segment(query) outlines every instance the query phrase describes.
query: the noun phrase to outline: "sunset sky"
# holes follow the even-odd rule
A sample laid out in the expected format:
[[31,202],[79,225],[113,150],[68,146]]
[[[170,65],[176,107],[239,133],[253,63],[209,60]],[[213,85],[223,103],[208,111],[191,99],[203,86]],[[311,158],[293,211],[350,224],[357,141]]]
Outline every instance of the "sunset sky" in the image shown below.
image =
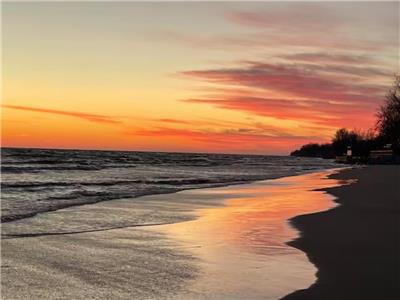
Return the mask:
[[336,129],[343,127],[365,130],[374,127],[376,111],[393,79],[394,73],[399,72],[399,2],[249,2],[157,3],[125,2],[44,2],[6,3],[2,2],[3,67],[2,146],[60,148],[273,154],[286,154],[307,142],[328,142]]

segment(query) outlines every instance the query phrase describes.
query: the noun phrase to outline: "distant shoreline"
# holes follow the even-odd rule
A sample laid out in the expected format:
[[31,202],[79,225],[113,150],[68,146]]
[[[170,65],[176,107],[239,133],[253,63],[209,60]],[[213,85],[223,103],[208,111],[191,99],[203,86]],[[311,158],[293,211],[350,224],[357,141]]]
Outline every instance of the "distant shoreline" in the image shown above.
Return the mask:
[[289,244],[305,252],[311,261],[318,269],[317,282],[307,289],[300,290],[281,299],[283,300],[338,299],[345,300],[364,299],[379,300],[400,298],[400,191],[399,186],[400,166],[385,165],[343,170],[329,177],[341,180],[354,178],[358,181],[350,185],[325,189],[328,193],[338,197],[335,201],[341,205],[330,210],[311,214],[298,216],[292,219],[291,222],[300,232],[302,236]]

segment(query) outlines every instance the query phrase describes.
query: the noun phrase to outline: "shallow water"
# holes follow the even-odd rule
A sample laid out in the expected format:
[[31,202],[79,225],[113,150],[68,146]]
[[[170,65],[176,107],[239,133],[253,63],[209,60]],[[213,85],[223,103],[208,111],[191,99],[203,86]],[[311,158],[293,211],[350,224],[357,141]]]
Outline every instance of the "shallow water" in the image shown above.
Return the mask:
[[346,183],[326,178],[331,171],[322,172],[220,188],[188,190],[172,194],[146,196],[133,199],[124,199],[68,208],[40,214],[34,217],[6,223],[2,227],[2,291],[4,299],[215,299],[277,299],[295,290],[307,287],[314,282],[316,270],[303,253],[286,245],[286,242],[296,237],[297,233],[288,223],[287,219],[302,214],[329,209],[334,206],[331,195],[316,190]]

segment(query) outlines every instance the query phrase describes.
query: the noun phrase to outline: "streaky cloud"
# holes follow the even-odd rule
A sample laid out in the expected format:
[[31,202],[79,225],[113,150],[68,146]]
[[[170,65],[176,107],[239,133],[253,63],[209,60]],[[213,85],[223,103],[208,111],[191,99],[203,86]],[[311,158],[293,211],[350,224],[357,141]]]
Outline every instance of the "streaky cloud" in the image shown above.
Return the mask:
[[110,116],[103,115],[78,112],[66,111],[50,109],[31,107],[15,105],[7,105],[3,104],[2,107],[10,109],[27,111],[50,114],[61,115],[73,117],[81,119],[92,122],[100,123],[115,124],[121,124],[122,122],[114,119],[114,117]]

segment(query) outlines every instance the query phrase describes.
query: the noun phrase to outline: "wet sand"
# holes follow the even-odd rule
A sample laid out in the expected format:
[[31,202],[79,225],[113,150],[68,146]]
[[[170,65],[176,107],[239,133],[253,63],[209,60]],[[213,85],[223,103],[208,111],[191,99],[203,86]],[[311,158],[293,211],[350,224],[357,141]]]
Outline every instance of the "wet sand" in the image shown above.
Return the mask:
[[33,218],[2,224],[2,299],[245,299],[277,299],[298,289],[307,287],[314,282],[316,269],[308,260],[304,253],[285,244],[297,236],[297,231],[288,225],[287,219],[297,215],[325,210],[334,207],[333,197],[320,190],[316,190],[345,184],[342,180],[325,178],[331,171],[309,174],[228,187],[184,191],[173,194],[148,196],[132,199],[125,199],[75,207],[38,215]]
[[329,211],[299,216],[292,220],[294,226],[301,230],[301,237],[289,244],[307,253],[308,257],[318,267],[317,282],[308,289],[296,292],[283,300],[348,300],[391,300],[400,299],[400,166],[392,166],[371,166],[343,171],[330,177],[334,179],[343,180],[353,178],[357,179],[356,183],[350,185],[324,189],[336,197],[336,202],[341,205]]

